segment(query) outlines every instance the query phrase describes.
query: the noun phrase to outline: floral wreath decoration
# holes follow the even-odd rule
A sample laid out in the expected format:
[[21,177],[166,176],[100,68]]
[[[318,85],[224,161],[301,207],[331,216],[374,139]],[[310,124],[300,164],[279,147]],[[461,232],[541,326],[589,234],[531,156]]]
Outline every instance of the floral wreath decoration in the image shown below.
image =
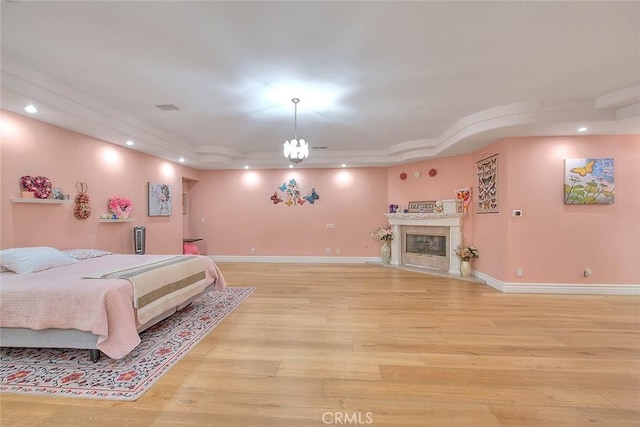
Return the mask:
[[400,175],[400,179],[403,180],[403,181],[407,179],[407,174],[404,172],[403,171]]
[[437,170],[434,168],[433,168],[429,170],[429,173],[428,171],[430,177],[435,177],[437,174]]
[[47,199],[50,195],[52,191],[52,186],[51,182],[48,177],[40,176],[33,177],[31,176],[23,176],[19,179],[21,184],[28,192],[33,192],[35,198],[43,199]]

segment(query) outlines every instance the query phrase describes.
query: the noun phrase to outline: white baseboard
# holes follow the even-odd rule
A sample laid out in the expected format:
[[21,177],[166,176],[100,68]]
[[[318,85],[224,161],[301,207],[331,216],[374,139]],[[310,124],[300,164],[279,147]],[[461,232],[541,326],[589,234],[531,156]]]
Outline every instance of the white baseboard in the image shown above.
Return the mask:
[[549,294],[587,294],[610,295],[640,295],[640,285],[634,284],[576,284],[564,283],[560,284],[556,283],[515,283],[503,282],[490,276],[474,270],[474,276],[486,282],[486,284],[502,292],[509,293],[526,293]]
[[374,261],[380,261],[380,257],[341,257],[319,256],[216,256],[209,256],[216,262],[244,262],[267,263],[314,263],[353,264],[364,263]]

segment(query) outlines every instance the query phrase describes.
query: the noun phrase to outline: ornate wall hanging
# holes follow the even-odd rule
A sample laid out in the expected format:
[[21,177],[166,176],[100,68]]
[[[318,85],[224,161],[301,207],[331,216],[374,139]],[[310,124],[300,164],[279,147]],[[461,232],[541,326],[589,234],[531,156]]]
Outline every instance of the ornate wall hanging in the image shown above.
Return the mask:
[[476,162],[477,167],[478,187],[478,193],[476,211],[478,213],[495,213],[499,212],[498,197],[498,154],[494,154]]

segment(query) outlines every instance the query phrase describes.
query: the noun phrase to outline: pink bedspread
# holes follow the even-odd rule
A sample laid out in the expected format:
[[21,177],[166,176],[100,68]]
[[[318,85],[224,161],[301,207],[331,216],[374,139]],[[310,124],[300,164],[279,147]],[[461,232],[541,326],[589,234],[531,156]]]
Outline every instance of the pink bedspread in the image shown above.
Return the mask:
[[[78,263],[29,274],[0,273],[0,327],[14,327],[34,329],[38,330],[52,328],[88,331],[99,336],[97,347],[108,356],[115,359],[122,358],[140,343],[140,338],[136,329],[142,325],[137,324],[133,300],[132,284],[126,279],[81,279],[85,275],[153,262],[175,256],[171,255],[109,255],[85,260]],[[222,290],[227,286],[217,265],[209,257],[201,256],[206,272],[208,283],[215,283],[215,290]]]

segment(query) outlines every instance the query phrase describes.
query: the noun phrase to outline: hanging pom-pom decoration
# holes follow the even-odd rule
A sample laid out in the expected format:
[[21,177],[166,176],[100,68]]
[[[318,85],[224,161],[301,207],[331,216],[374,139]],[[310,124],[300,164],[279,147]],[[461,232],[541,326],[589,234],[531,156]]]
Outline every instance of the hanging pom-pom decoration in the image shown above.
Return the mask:
[[86,194],[88,190],[88,184],[81,182],[76,182],[76,188],[79,194],[75,197],[75,201],[76,205],[74,209],[74,215],[76,218],[81,220],[89,218],[91,213],[91,209],[89,205],[89,196]]

